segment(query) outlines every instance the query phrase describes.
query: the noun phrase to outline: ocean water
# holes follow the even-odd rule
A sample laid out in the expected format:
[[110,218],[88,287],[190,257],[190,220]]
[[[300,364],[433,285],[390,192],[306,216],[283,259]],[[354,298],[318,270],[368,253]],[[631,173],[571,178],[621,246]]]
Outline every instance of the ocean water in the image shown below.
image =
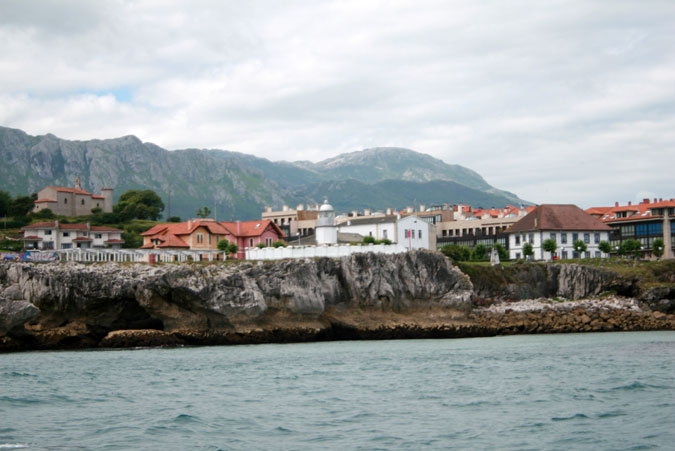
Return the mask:
[[449,340],[367,341],[217,347],[0,354],[0,449],[111,449],[195,450],[387,449],[675,449],[675,332],[646,332],[560,335],[540,335]]

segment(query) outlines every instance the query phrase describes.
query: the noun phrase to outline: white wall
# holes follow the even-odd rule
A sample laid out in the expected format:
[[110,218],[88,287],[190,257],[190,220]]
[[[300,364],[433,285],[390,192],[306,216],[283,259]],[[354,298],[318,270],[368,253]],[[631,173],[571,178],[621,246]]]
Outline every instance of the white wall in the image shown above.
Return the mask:
[[370,252],[391,254],[407,252],[407,248],[393,244],[389,245],[379,244],[381,245],[360,245],[352,246],[346,243],[345,245],[323,246],[294,246],[274,248],[273,247],[259,248],[246,248],[246,260],[274,260],[292,258],[336,257],[348,256],[353,254]]
[[348,225],[349,221],[338,224],[338,231],[341,233],[353,233],[358,234],[364,237],[371,236],[377,240],[381,240],[387,238],[393,242],[397,242],[396,223],[392,222],[388,223],[372,224],[362,224],[364,225],[352,224]]

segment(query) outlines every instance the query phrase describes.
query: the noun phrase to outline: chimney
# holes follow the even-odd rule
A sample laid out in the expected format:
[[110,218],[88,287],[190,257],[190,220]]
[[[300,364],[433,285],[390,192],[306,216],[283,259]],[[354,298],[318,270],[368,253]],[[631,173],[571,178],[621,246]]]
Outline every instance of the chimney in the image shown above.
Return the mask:
[[644,204],[648,204],[650,203],[650,199],[648,198],[644,198],[642,202]]
[[268,206],[266,206],[265,209],[266,212],[268,213],[272,212],[272,207]]
[[304,204],[299,204],[296,209],[298,211],[303,211],[304,209]]
[[426,211],[425,204],[420,204],[419,208],[419,212],[423,212]]
[[240,236],[241,234],[241,224],[240,220],[237,220],[236,225],[237,223],[237,235]]
[[370,216],[371,214],[371,210],[369,208],[365,208],[364,211],[364,216]]
[[353,217],[357,217],[358,215],[356,210],[354,210],[351,212],[351,216]]
[[412,213],[414,212],[414,208],[410,206],[407,206],[406,209],[406,213]]
[[386,211],[386,215],[392,215],[392,208],[387,208]]
[[287,205],[283,205],[282,210],[283,211],[285,212],[288,211],[288,207]]
[[615,201],[615,207],[619,207],[619,202],[617,201]]
[[628,201],[628,206],[631,206],[632,204],[632,202],[630,201]]
[[655,199],[654,197],[654,203],[657,203],[658,202],[656,197]]
[[192,224],[192,220],[190,219],[189,218],[187,222],[188,224],[188,230],[191,229]]

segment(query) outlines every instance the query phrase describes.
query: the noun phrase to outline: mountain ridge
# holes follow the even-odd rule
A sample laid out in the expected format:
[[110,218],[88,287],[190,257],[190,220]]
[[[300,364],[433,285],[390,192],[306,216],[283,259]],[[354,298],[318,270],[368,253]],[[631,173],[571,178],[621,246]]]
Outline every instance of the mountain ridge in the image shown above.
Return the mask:
[[18,129],[0,127],[0,155],[6,163],[0,167],[0,188],[15,195],[35,192],[49,185],[71,186],[78,176],[84,188],[94,193],[104,186],[115,187],[115,199],[129,189],[154,189],[167,205],[166,214],[192,217],[197,208],[205,206],[218,211],[220,219],[258,219],[265,205],[279,207],[284,204],[319,203],[327,196],[335,198],[337,207],[349,210],[367,207],[378,209],[389,207],[400,208],[415,201],[429,203],[456,201],[477,206],[501,206],[511,203],[527,203],[511,193],[492,187],[477,172],[459,165],[451,165],[428,155],[402,148],[373,148],[342,154],[316,163],[308,162],[273,161],[252,155],[228,150],[191,148],[168,150],[132,135],[109,139],[65,140],[51,134],[32,136]]

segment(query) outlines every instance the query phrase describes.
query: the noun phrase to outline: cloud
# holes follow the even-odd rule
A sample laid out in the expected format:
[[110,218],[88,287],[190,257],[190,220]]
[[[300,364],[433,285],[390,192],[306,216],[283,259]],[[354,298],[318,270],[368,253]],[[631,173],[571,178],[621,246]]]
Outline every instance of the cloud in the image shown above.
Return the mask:
[[671,197],[675,112],[675,37],[671,30],[675,15],[673,2],[650,2],[650,7],[628,1],[533,2],[404,1],[244,2],[121,1],[108,2],[72,1],[13,1],[0,3],[0,40],[6,44],[0,57],[0,124],[39,134],[50,132],[69,139],[105,138],[131,134],[170,149],[188,147],[225,148],[277,160],[320,159],[363,148],[389,145],[411,148],[476,170],[492,184],[536,202],[571,202],[585,206],[632,198],[644,191]]

